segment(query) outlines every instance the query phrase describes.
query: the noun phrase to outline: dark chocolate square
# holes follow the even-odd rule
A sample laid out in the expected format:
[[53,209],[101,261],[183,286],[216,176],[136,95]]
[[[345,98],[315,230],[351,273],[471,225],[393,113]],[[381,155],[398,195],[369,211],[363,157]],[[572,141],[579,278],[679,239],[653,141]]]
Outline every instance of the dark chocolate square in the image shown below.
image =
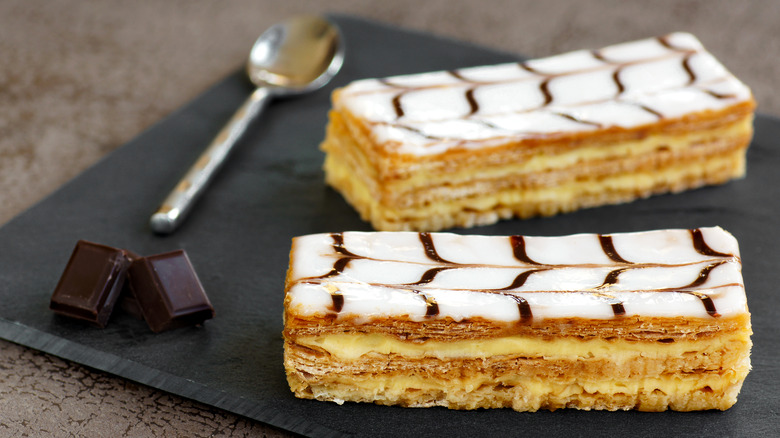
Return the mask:
[[51,298],[50,307],[54,312],[77,319],[83,320],[102,328],[106,326],[116,302],[122,290],[130,263],[128,256],[124,250],[86,241],[80,239],[75,247]]
[[140,258],[132,263],[129,275],[129,281],[132,292],[139,304],[145,320],[154,333],[189,325],[199,324],[214,316],[214,310],[184,250],[177,250],[171,252]]

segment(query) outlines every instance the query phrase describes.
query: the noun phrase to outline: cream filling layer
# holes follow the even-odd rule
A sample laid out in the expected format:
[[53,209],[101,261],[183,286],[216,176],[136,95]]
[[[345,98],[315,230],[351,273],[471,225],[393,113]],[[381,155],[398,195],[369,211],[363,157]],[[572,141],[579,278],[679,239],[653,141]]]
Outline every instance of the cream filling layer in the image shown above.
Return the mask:
[[383,355],[399,355],[409,358],[435,357],[441,359],[466,358],[484,358],[502,355],[521,355],[529,357],[543,357],[547,359],[563,359],[576,360],[585,358],[602,357],[618,362],[637,358],[652,359],[670,357],[679,357],[689,354],[712,353],[729,349],[743,350],[747,356],[751,345],[749,329],[703,342],[680,340],[671,343],[645,342],[594,339],[590,340],[566,339],[545,340],[523,336],[512,336],[497,338],[456,341],[452,342],[428,341],[421,343],[404,342],[398,339],[380,334],[336,334],[298,338],[294,341],[300,345],[325,351],[341,360],[351,361],[371,353],[377,353]]
[[[326,382],[319,383],[328,387],[327,393],[332,394],[332,383],[340,383],[349,388],[343,395],[354,394],[354,388],[358,387],[374,395],[383,393],[388,394],[405,394],[410,388],[425,391],[436,391],[446,387],[449,392],[456,390],[467,392],[477,391],[482,388],[509,387],[516,387],[524,393],[526,399],[554,395],[557,399],[574,398],[584,393],[595,394],[633,394],[650,393],[658,389],[667,395],[686,394],[696,391],[719,393],[725,392],[735,385],[740,385],[747,374],[728,370],[725,374],[694,374],[688,375],[680,374],[656,377],[646,377],[628,380],[581,381],[559,382],[513,375],[496,378],[480,375],[464,378],[433,379],[416,376],[379,376],[373,375],[369,378],[356,379],[352,376],[345,378],[335,375]],[[315,393],[318,385],[314,384]]]
[[[508,207],[539,204],[568,205],[583,194],[612,193],[627,193],[621,200],[626,201],[633,197],[651,195],[660,184],[670,191],[678,191],[706,184],[714,184],[743,176],[745,167],[744,150],[738,150],[725,157],[710,158],[700,163],[684,163],[665,169],[655,169],[647,172],[610,175],[598,181],[575,181],[557,186],[534,189],[513,189],[483,196],[444,200],[424,206],[414,206],[410,208],[397,208],[380,203],[363,183],[351,178],[351,170],[331,156],[326,157],[325,164],[329,184],[341,189],[348,189],[346,194],[350,201],[363,215],[364,219],[380,218],[385,221],[401,221],[438,215],[446,215],[465,210],[489,211],[499,206]],[[698,181],[694,184],[690,179],[706,178],[710,174],[714,174],[713,180]]]

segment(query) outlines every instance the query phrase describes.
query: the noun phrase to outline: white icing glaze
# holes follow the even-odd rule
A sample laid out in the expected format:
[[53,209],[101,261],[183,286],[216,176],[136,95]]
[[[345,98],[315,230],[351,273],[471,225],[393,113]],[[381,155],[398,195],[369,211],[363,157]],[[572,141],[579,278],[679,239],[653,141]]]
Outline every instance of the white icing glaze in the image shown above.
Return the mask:
[[660,118],[675,118],[704,110],[717,110],[752,99],[750,90],[709,53],[694,36],[686,33],[675,33],[666,36],[615,45],[595,51],[583,50],[526,62],[467,68],[449,72],[435,72],[356,81],[341,90],[334,105],[366,121],[371,135],[377,143],[382,144],[398,153],[422,156],[441,153],[455,147],[468,148],[491,147],[509,141],[549,134],[585,131],[614,127],[630,128],[656,122]]
[[662,230],[607,235],[581,234],[558,237],[520,237],[461,235],[445,233],[383,232],[351,232],[302,236],[294,239],[287,294],[289,309],[296,314],[351,316],[366,321],[374,317],[407,316],[414,320],[449,317],[457,321],[474,317],[510,322],[524,319],[522,301],[534,319],[572,317],[604,319],[635,315],[648,316],[726,317],[747,312],[737,239],[720,227],[692,230]]

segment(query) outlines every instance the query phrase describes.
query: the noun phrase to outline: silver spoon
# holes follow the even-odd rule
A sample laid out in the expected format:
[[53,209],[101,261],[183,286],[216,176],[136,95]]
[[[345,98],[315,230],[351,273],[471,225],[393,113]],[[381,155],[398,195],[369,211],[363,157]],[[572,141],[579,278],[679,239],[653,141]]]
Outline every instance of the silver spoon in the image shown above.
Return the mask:
[[327,20],[316,16],[300,16],[272,26],[258,38],[251,50],[247,66],[248,77],[257,87],[250,96],[208,146],[150,219],[150,226],[156,233],[167,234],[173,232],[184,219],[221,166],[248,125],[262,110],[271,98],[305,93],[323,87],[339,70],[343,62],[343,46],[338,28]]

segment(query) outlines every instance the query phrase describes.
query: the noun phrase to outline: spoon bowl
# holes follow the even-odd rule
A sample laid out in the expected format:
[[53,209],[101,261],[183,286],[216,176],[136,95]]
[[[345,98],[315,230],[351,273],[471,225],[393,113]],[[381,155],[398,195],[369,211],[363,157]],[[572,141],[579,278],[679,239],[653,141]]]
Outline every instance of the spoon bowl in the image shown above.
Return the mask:
[[299,16],[284,23],[275,25],[258,38],[251,50],[247,66],[247,73],[251,81],[258,87],[267,87],[276,95],[300,94],[314,90],[323,86],[339,71],[343,62],[343,47],[338,29],[322,18],[315,16]]
[[249,124],[262,110],[272,97],[296,95],[313,91],[327,84],[337,73],[343,64],[344,50],[339,29],[329,21],[317,16],[298,16],[271,27],[259,37],[251,49],[247,66],[247,74],[256,87],[249,97],[217,135],[163,202],[149,222],[152,230],[159,234],[168,234],[177,229],[220,168]]

